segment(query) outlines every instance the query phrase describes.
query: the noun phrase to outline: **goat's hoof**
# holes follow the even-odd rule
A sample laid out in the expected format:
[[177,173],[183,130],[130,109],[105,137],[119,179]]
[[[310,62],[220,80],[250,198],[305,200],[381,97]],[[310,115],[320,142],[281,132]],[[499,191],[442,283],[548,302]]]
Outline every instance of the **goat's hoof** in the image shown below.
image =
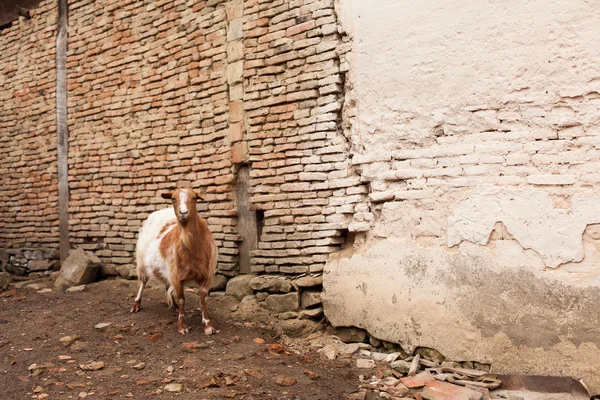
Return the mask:
[[131,313],[135,313],[139,311],[140,309],[140,303],[135,301],[130,310]]
[[178,333],[180,333],[180,334],[185,336],[185,335],[189,333],[189,329],[187,327],[185,328],[180,328],[178,329]]
[[204,334],[207,335],[211,335],[215,333],[215,329],[211,326],[208,326],[204,327]]

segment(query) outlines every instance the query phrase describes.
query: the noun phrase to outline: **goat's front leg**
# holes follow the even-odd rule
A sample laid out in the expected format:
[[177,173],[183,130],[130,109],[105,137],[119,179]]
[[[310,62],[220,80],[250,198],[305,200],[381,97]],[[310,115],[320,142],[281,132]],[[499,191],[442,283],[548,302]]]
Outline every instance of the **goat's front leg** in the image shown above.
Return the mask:
[[177,301],[178,309],[178,313],[177,330],[179,334],[185,335],[190,332],[184,318],[184,309],[185,303],[183,286],[183,282],[178,282],[178,284],[172,286],[173,287]]
[[202,322],[204,330],[205,335],[210,335],[216,332],[212,325],[209,319],[206,298],[209,292],[209,288],[205,287],[200,283],[200,292],[199,292],[202,311]]

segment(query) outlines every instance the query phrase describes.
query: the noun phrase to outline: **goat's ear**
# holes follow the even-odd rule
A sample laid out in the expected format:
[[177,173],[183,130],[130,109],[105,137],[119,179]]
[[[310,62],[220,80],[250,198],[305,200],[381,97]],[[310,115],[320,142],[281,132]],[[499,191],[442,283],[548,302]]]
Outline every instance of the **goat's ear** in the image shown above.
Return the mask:
[[200,193],[196,191],[194,191],[195,197],[196,195],[197,200],[203,200],[204,202],[205,198],[204,195],[203,195]]
[[161,195],[162,198],[167,199],[172,199],[173,192],[163,192]]

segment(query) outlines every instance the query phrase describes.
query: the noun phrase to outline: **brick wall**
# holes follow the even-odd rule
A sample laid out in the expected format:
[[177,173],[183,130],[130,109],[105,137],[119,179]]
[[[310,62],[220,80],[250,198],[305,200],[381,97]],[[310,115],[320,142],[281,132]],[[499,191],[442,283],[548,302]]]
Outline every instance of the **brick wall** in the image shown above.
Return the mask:
[[[206,217],[220,248],[219,271],[232,276],[238,268],[237,210],[235,185],[239,165],[250,167],[250,207],[261,212],[258,249],[253,252],[251,271],[292,273],[321,272],[328,254],[340,248],[355,203],[364,200],[367,191],[349,169],[348,144],[340,129],[345,69],[339,49],[344,39],[338,31],[333,0],[261,1],[80,1],[70,2],[68,55],[70,228],[72,245],[95,252],[104,262],[105,273],[130,275],[138,229],[150,212],[170,205],[160,198],[160,192],[179,186],[191,186],[206,194],[206,202],[199,206],[201,214]],[[47,119],[48,144],[53,153],[48,162],[55,162],[54,105],[49,103],[46,110],[27,106]],[[27,54],[37,60],[29,68],[54,68],[54,53],[40,60],[37,50],[44,43],[40,41]],[[31,221],[22,227],[41,235],[40,219],[32,208],[23,215]],[[18,241],[2,243],[4,247],[20,247],[24,232],[9,230],[6,224],[1,231],[11,233]],[[25,39],[17,28],[0,48],[17,45]],[[51,245],[56,245],[56,213],[44,211],[43,217],[54,225]],[[45,169],[43,178],[56,183],[56,171]],[[32,21],[21,21],[21,25],[39,23],[41,9]],[[55,210],[56,206],[56,186],[45,186],[52,191]],[[16,125],[19,118],[10,116],[5,123]],[[14,180],[14,190],[25,188],[20,181]],[[18,70],[15,86],[26,74]],[[42,246],[43,240],[31,240],[31,246]],[[10,101],[15,107],[26,97]],[[10,203],[8,207],[13,216],[16,208]],[[1,139],[15,143],[7,134]],[[10,168],[18,166],[11,159]],[[30,178],[38,184],[43,179]]]
[[56,9],[53,1],[43,1],[34,12],[34,18],[26,20],[22,17],[0,31],[0,128],[0,249],[11,249],[9,254],[15,268],[14,272],[24,272],[23,264],[27,258],[22,250],[39,249],[48,253],[58,245],[58,226],[55,115],[55,41]]

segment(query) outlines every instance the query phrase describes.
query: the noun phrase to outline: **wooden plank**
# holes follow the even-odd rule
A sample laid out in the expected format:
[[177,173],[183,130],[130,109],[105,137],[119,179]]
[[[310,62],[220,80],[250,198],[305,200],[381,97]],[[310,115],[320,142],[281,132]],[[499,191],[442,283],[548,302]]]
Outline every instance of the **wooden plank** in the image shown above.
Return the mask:
[[58,0],[57,36],[56,49],[56,113],[58,153],[57,159],[58,177],[58,188],[59,196],[58,200],[59,216],[59,241],[60,259],[62,263],[68,257],[70,245],[69,242],[68,211],[69,194],[68,187],[68,142],[67,105],[67,46],[68,32],[67,28],[68,20],[68,0]]
[[237,211],[238,212],[237,227],[238,233],[243,239],[239,247],[239,259],[240,273],[251,273],[251,256],[250,252],[258,248],[258,231],[257,220],[255,211],[250,210],[250,204],[248,200],[248,186],[250,170],[248,164],[241,164],[238,169],[236,185]]

